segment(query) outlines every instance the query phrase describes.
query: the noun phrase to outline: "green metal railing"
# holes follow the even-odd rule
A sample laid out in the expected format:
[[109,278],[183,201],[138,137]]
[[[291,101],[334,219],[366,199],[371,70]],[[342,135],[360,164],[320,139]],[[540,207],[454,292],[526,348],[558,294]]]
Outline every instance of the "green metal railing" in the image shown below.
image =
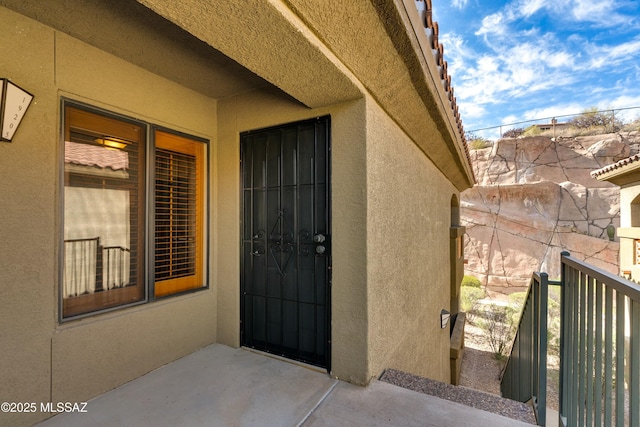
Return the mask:
[[501,392],[504,397],[522,402],[533,401],[534,409],[538,425],[545,425],[546,417],[547,358],[548,314],[548,285],[558,285],[560,282],[550,282],[546,273],[534,273],[527,294],[523,307],[517,331],[511,348],[511,352],[502,374],[501,385]]
[[640,426],[640,286],[632,282],[575,259],[565,252],[561,255],[562,265],[561,325],[560,346],[560,424],[566,426],[591,426],[596,425],[613,426]]

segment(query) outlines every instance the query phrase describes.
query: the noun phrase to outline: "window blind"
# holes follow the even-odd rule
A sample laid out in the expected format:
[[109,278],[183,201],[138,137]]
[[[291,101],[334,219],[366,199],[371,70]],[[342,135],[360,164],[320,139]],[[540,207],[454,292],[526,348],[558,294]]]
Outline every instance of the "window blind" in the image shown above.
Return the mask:
[[155,156],[156,165],[155,172],[156,181],[155,202],[156,217],[155,238],[155,276],[157,281],[178,278],[195,274],[196,266],[197,201],[197,164],[195,156],[165,149],[157,149]]

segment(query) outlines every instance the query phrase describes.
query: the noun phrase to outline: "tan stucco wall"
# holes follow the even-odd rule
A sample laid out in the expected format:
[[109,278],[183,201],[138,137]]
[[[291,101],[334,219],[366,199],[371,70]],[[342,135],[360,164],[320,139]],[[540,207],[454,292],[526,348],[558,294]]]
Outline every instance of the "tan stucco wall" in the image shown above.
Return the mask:
[[[14,138],[13,143],[0,143],[0,249],[0,402],[50,401],[50,352],[55,300],[54,284],[55,276],[55,260],[56,196],[57,118],[58,103],[55,91],[50,87],[54,76],[53,59],[53,32],[41,26],[0,9],[0,25],[7,30],[0,32],[0,50],[2,57],[13,59],[0,61],[0,76],[9,78],[37,96]],[[39,418],[39,414],[0,414],[0,425],[29,425]]]
[[440,329],[440,309],[449,310],[450,297],[449,238],[451,196],[458,191],[404,133],[380,109],[373,101],[367,107],[367,164],[368,212],[367,233],[368,265],[367,280],[368,284],[370,376],[375,378],[386,368],[395,368],[446,382],[450,381],[449,354],[449,328]]
[[[638,204],[633,204],[634,200],[640,195],[640,184],[629,184],[621,187],[620,192],[620,226],[617,230],[617,236],[620,242],[619,257],[620,273],[628,277],[634,281],[640,281],[640,264],[635,264],[635,249],[634,240],[640,239],[640,221],[638,217],[640,214],[640,209]],[[630,275],[624,273],[630,271]]]
[[[299,33],[294,27],[303,25],[281,1],[268,4],[268,17],[244,13],[246,7],[231,11],[249,41],[261,41],[269,51],[260,55],[273,64],[255,64],[251,52],[225,39],[224,45],[237,57],[247,56],[256,69],[278,81],[308,105],[320,105],[313,110],[276,89],[263,89],[215,101],[34,21],[0,7],[0,53],[11,60],[0,62],[0,73],[32,92],[36,97],[12,143],[0,143],[0,215],[0,261],[0,401],[82,401],[212,342],[239,346],[240,185],[239,132],[330,114],[331,118],[332,158],[332,375],[359,384],[366,384],[385,368],[399,368],[448,382],[448,329],[440,329],[439,312],[449,304],[449,255],[450,199],[458,190],[407,135],[407,128],[388,116],[358,78],[308,29]],[[192,294],[58,324],[58,250],[61,233],[60,130],[60,101],[62,96],[210,140],[210,289]],[[270,25],[287,22],[280,30],[293,35],[300,54],[308,53],[299,69],[293,69],[267,52],[291,54],[286,45],[252,36],[242,24],[244,19],[256,19],[265,33]],[[417,133],[420,145],[443,145],[442,135],[429,126]],[[43,415],[0,418],[0,424],[29,425]],[[205,25],[194,30],[213,42],[218,33]],[[176,16],[199,12],[177,5]],[[308,77],[322,74],[323,85]],[[330,83],[332,76],[339,76],[339,85]],[[177,3],[158,1],[170,9]],[[412,107],[417,119],[424,112]]]
[[[127,381],[216,340],[216,296],[215,285],[208,290],[58,325],[57,317],[58,295],[58,248],[61,231],[60,221],[61,185],[59,177],[60,159],[60,97],[64,96],[110,110],[215,141],[216,102],[152,74],[13,12],[0,7],[0,25],[5,29],[0,36],[0,54],[9,60],[0,62],[0,76],[9,78],[36,96],[11,144],[0,142],[0,210],[1,214],[0,281],[0,400],[17,402],[82,401]],[[30,425],[45,414],[0,414],[0,425]]]
[[640,194],[640,183],[636,184],[631,184],[625,185],[620,188],[620,226],[621,228],[636,226],[640,225],[640,213],[636,207],[632,207],[633,202]]
[[311,110],[274,92],[261,91],[220,101],[218,107],[219,130],[216,156],[217,172],[215,180],[218,193],[217,203],[220,208],[214,230],[215,251],[218,255],[215,281],[219,284],[218,297],[218,338],[221,343],[236,346],[240,344],[239,329],[240,311],[239,278],[240,230],[238,220],[240,216],[240,171],[239,134],[244,131],[262,128],[323,115],[331,114],[332,164],[332,242],[333,254],[332,317],[332,375],[358,383],[366,382],[367,349],[366,274],[366,139],[364,100],[349,102],[326,108]]
[[[239,327],[240,204],[240,173],[239,134],[244,131],[330,114],[332,127],[332,234],[333,262],[332,301],[332,376],[364,385],[386,368],[395,367],[449,382],[449,329],[440,329],[440,309],[449,309],[449,255],[450,199],[457,191],[420,150],[370,97],[328,108],[310,110],[291,100],[286,100],[276,93],[263,91],[220,101],[218,107],[219,128],[216,161],[218,174],[215,179],[220,209],[215,227],[215,252],[219,255],[215,275],[218,286],[218,338],[221,343],[236,346],[240,344]],[[434,245],[435,238],[442,242],[442,246]]]

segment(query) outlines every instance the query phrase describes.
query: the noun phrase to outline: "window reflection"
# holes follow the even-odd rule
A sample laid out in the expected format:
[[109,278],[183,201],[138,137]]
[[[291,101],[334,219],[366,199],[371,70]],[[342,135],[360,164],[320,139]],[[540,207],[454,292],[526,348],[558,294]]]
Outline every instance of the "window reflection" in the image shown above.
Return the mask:
[[[143,221],[139,217],[143,180],[138,172],[145,169],[141,166],[143,143],[125,139],[127,135],[106,138],[104,133],[113,134],[121,128],[125,131],[133,127],[120,121],[67,106],[67,120],[64,159],[65,182],[64,197],[64,256],[62,289],[64,317],[85,313],[141,300],[143,296],[143,288],[139,268],[141,256],[138,243]],[[133,132],[141,140],[142,130]]]

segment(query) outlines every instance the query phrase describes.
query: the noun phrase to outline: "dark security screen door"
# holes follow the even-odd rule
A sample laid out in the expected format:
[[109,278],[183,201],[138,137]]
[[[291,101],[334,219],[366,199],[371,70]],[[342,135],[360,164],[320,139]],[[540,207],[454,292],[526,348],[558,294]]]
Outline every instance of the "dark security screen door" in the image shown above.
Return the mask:
[[241,296],[241,333],[242,345],[329,369],[329,293],[331,252],[329,187],[329,116],[317,119],[263,130],[249,132],[241,134],[242,190],[243,194]]

